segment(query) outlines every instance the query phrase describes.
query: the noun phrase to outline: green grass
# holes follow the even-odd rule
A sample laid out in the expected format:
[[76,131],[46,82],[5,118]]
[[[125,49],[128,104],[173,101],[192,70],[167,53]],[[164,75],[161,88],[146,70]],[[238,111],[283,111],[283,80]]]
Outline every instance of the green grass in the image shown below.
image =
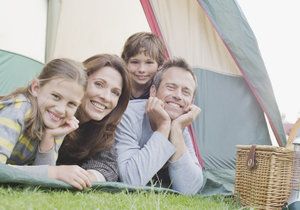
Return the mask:
[[222,196],[204,197],[198,195],[196,196],[186,196],[162,193],[145,192],[133,193],[124,192],[116,193],[110,193],[93,190],[87,190],[82,192],[76,191],[60,190],[40,189],[36,187],[23,187],[0,186],[0,209],[10,210],[11,209],[44,209],[92,209],[115,209],[119,210],[128,209],[170,209],[174,210],[191,209],[199,209],[203,210],[207,209],[220,210],[228,209],[229,210],[242,208],[234,202],[232,198],[226,198]]

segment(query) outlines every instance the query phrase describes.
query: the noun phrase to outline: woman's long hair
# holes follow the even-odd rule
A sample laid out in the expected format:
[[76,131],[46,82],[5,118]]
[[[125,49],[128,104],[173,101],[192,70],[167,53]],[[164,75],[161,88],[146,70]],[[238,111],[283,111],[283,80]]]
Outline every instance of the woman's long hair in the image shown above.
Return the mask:
[[[57,79],[64,79],[68,80],[75,81],[80,85],[81,85],[85,88],[86,86],[87,78],[86,74],[84,70],[84,66],[80,63],[70,59],[62,58],[60,59],[55,59],[46,64],[41,72],[38,77],[39,87],[43,87],[46,84],[52,80]],[[25,128],[24,132],[27,137],[31,139],[41,139],[45,128],[40,111],[38,107],[37,101],[36,97],[33,96],[31,92],[31,84],[26,87],[17,89],[13,92],[8,95],[0,97],[1,100],[13,99],[18,97],[18,95],[22,94],[28,99],[31,104],[31,110],[30,114],[28,118],[25,122]]]
[[[116,127],[120,120],[129,102],[131,86],[125,63],[121,58],[115,55],[103,54],[99,54],[89,58],[83,62],[88,76],[92,75],[96,71],[100,70],[104,67],[111,67],[119,72],[122,78],[122,92],[116,106],[109,114],[99,121],[91,120],[80,125],[78,129],[67,136],[66,137],[63,144],[60,149],[59,153],[58,164],[77,164],[86,159],[101,151],[110,149],[114,143],[114,134]],[[85,111],[80,106],[75,116],[81,121]]]

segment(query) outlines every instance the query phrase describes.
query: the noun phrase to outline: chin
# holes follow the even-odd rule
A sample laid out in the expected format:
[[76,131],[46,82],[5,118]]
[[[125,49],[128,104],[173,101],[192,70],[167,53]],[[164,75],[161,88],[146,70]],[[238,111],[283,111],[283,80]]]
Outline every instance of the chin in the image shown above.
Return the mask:
[[180,113],[168,112],[169,116],[170,116],[171,120],[175,120],[176,119],[180,116],[182,115]]
[[95,121],[100,121],[106,116],[100,115],[93,115],[95,116],[91,116],[91,119]]
[[52,123],[46,123],[48,122],[44,123],[45,127],[50,128],[48,129],[53,129],[57,128],[61,126],[60,124]]

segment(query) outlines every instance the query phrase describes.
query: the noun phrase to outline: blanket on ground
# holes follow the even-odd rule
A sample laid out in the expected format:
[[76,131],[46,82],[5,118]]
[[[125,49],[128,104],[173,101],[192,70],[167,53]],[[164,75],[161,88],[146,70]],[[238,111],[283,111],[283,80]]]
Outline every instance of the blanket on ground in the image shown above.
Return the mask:
[[[0,183],[11,184],[18,184],[26,186],[36,186],[48,188],[67,189],[75,189],[70,185],[64,182],[58,180],[47,178],[42,178],[33,176],[21,170],[5,164],[0,164]],[[93,189],[109,192],[120,192],[124,191],[129,192],[133,192],[146,191],[159,193],[163,192],[164,193],[173,193],[178,194],[180,193],[172,189],[153,187],[148,186],[142,187],[137,187],[129,185],[119,182],[94,182],[92,188]]]

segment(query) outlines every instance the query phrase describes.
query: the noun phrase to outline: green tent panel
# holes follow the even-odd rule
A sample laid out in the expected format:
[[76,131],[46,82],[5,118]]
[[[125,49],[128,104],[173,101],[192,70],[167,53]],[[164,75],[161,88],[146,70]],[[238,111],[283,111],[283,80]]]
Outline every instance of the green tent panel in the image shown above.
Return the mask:
[[30,81],[38,75],[42,69],[44,64],[29,58],[13,53],[1,50],[0,51],[0,95],[4,95],[9,93],[19,87],[23,87],[28,85]]

